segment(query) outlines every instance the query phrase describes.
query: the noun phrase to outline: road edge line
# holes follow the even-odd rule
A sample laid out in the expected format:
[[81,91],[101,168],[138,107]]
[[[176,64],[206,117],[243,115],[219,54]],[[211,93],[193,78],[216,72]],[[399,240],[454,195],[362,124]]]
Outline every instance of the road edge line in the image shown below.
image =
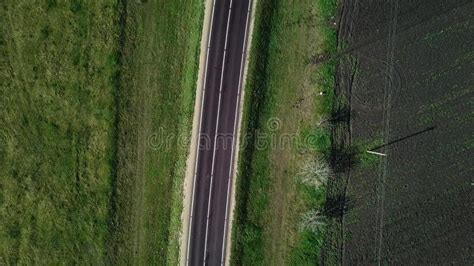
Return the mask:
[[243,110],[245,95],[246,80],[247,78],[250,55],[252,44],[252,38],[254,31],[255,12],[256,10],[258,0],[252,0],[252,3],[250,11],[250,19],[249,24],[248,35],[246,40],[246,50],[245,63],[243,72],[241,92],[238,113],[239,115],[237,129],[237,133],[234,137],[236,141],[234,153],[235,153],[232,167],[233,171],[232,178],[232,186],[230,198],[229,213],[227,231],[228,236],[226,239],[225,265],[230,265],[231,252],[232,248],[233,225],[235,205],[235,194],[236,182],[238,170],[238,166],[240,151],[240,141],[242,121]]
[[188,156],[186,164],[186,171],[183,189],[183,211],[181,215],[180,257],[179,265],[186,265],[186,259],[189,239],[188,239],[190,228],[189,229],[190,222],[192,194],[194,179],[194,168],[197,157],[196,149],[199,141],[198,136],[200,128],[200,116],[202,107],[201,103],[204,96],[203,91],[204,84],[203,84],[205,72],[208,49],[208,40],[211,33],[211,27],[212,23],[211,19],[214,0],[205,0],[204,5],[204,16],[201,37],[200,57],[199,64],[198,77],[196,82],[195,103],[193,115],[193,124],[192,128],[191,139],[188,150]]

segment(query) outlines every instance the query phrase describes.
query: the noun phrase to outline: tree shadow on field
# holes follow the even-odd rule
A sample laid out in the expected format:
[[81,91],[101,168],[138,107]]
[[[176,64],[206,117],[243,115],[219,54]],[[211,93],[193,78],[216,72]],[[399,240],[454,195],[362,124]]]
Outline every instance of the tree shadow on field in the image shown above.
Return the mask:
[[341,194],[330,197],[328,198],[327,198],[324,209],[324,215],[328,218],[340,218],[348,212],[353,207],[353,203],[352,200],[350,200],[348,196]]
[[351,116],[351,112],[350,107],[346,105],[343,105],[337,108],[333,108],[333,109],[330,116],[329,121],[331,124],[346,123],[350,121]]
[[358,158],[359,150],[353,147],[347,147],[341,146],[339,147],[333,147],[328,154],[329,160],[331,167],[335,173],[342,173],[346,171],[354,168],[359,162]]

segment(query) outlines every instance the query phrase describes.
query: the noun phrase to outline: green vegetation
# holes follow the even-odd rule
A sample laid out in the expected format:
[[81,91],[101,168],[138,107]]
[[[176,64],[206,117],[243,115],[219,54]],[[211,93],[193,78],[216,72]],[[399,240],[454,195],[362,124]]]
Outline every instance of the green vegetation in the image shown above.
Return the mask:
[[361,140],[356,140],[352,143],[352,147],[350,147],[354,150],[355,162],[355,168],[368,169],[372,168],[378,165],[381,161],[382,156],[371,154],[366,151],[373,151],[378,152],[380,148],[384,145],[384,140],[380,137],[375,137],[370,140],[363,141]]
[[[329,59],[336,50],[336,30],[330,26],[330,21],[336,13],[336,0],[306,0],[292,3],[276,0],[259,0],[257,5],[255,27],[247,82],[243,121],[243,135],[247,138],[240,155],[237,193],[236,216],[234,223],[232,255],[232,263],[236,265],[313,265],[319,261],[319,250],[322,244],[324,228],[318,231],[308,230],[299,226],[303,215],[309,211],[322,208],[325,201],[325,187],[310,187],[298,181],[297,176],[303,166],[302,163],[320,156],[330,149],[330,134],[328,129],[316,126],[321,117],[329,117],[333,108],[335,64],[334,60],[326,60],[322,63],[314,64],[312,58],[323,57]],[[289,135],[298,137],[298,143],[289,147],[269,146],[257,149],[257,136],[270,135],[272,141]],[[276,117],[281,125],[277,130],[267,127],[267,121]],[[320,92],[325,92],[324,96],[319,96]]]
[[2,126],[0,135],[0,264],[101,264],[105,262],[131,264],[178,264],[180,217],[182,206],[182,183],[192,116],[203,8],[200,0],[164,1],[160,0],[130,1],[104,0],[45,1],[7,0],[0,3],[0,122]]
[[0,264],[42,264],[77,263],[81,261],[98,262],[104,259],[104,245],[107,234],[108,203],[111,190],[115,109],[114,95],[115,91],[113,79],[117,71],[116,57],[118,34],[118,8],[114,1],[103,1],[99,2],[13,1],[7,0],[0,3],[0,122],[1,126],[0,143]]
[[114,215],[111,219],[112,234],[109,240],[109,255],[112,262],[120,262],[144,264],[177,265],[179,258],[180,217],[182,206],[182,192],[189,135],[191,131],[195,84],[197,75],[199,46],[203,6],[200,0],[167,1],[157,0],[143,4],[129,3],[126,8],[127,12],[122,61],[122,74],[120,80],[120,103],[118,111],[118,132],[117,175],[114,198]]

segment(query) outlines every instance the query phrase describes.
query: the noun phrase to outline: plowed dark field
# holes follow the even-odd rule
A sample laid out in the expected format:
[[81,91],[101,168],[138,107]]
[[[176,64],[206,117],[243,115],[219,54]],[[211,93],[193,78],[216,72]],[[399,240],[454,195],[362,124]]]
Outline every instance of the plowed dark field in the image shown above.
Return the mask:
[[474,72],[474,0],[452,1],[441,0],[419,1],[400,0],[380,1],[363,0],[359,1],[343,1],[339,31],[341,58],[338,80],[339,92],[347,96],[351,111],[351,119],[348,127],[349,143],[383,143],[377,147],[366,147],[388,155],[377,159],[375,164],[356,167],[348,172],[346,195],[351,201],[350,208],[342,220],[342,235],[344,239],[339,246],[340,261],[344,264],[370,265],[377,264],[416,265],[457,263],[472,266],[472,178],[474,173],[472,164],[474,140],[473,132]]

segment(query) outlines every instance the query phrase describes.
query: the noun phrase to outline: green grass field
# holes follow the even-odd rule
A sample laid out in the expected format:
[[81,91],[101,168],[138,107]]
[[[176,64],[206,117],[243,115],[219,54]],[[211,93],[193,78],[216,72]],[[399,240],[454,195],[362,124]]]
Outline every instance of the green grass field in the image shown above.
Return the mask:
[[[197,0],[163,1],[132,1],[102,0],[45,1],[7,0],[0,3],[0,248],[0,264],[100,264],[108,262],[126,264],[177,264],[178,260],[182,186],[188,139],[190,134],[199,42],[203,9],[202,3]],[[162,136],[171,136],[165,143]]]
[[1,144],[0,169],[1,208],[0,213],[0,257],[3,264],[31,264],[35,262],[42,264],[72,263],[81,261],[98,262],[104,258],[104,246],[108,230],[107,220],[113,170],[112,166],[114,145],[115,89],[113,79],[118,69],[115,59],[117,50],[118,30],[116,26],[118,18],[118,9],[114,1],[61,3],[54,1],[2,1],[0,8],[1,90],[0,104]]
[[[319,251],[323,241],[324,227],[317,232],[300,227],[302,216],[309,211],[322,208],[325,201],[325,186],[314,188],[301,183],[297,177],[302,169],[304,162],[323,155],[330,147],[330,131],[316,126],[318,119],[329,114],[332,108],[335,64],[332,59],[321,64],[313,64],[312,59],[322,55],[329,56],[336,50],[336,32],[330,21],[336,10],[336,0],[306,0],[291,3],[277,0],[258,0],[256,17],[247,83],[242,132],[246,138],[241,149],[238,178],[236,213],[233,235],[232,260],[233,265],[313,265],[319,262]],[[261,136],[274,145],[256,145],[262,142]],[[318,94],[324,90],[324,97]]]
[[127,8],[126,39],[123,51],[118,129],[117,175],[113,209],[116,213],[112,218],[112,234],[109,243],[109,252],[112,262],[122,262],[144,264],[177,265],[179,257],[180,218],[182,207],[182,191],[188,145],[191,131],[195,88],[198,66],[198,58],[203,6],[200,0],[165,1],[157,0],[140,5],[130,3]]

